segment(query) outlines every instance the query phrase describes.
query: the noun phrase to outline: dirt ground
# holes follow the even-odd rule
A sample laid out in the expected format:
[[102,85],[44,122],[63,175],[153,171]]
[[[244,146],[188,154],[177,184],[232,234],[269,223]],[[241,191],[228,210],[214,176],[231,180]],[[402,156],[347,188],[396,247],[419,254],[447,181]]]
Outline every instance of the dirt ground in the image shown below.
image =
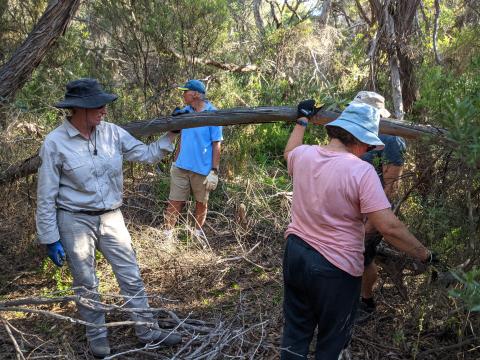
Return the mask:
[[[114,355],[134,349],[135,351],[113,357],[121,359],[213,358],[218,359],[278,359],[282,326],[282,273],[283,231],[288,218],[289,202],[288,195],[271,190],[265,191],[251,185],[239,185],[234,192],[231,187],[221,186],[212,201],[205,231],[210,246],[205,249],[191,234],[191,220],[189,216],[179,223],[175,244],[166,243],[161,232],[163,203],[160,199],[157,175],[151,174],[146,177],[127,182],[124,213],[133,241],[151,305],[159,309],[160,326],[181,331],[184,343],[174,348],[141,349],[130,326],[112,327],[109,337]],[[448,296],[448,290],[431,284],[429,272],[416,276],[403,276],[408,296],[402,296],[388,275],[380,267],[380,279],[376,294],[378,309],[371,321],[362,326],[356,326],[349,353],[351,359],[480,359],[479,316],[466,312],[459,302]],[[8,187],[0,196],[3,205],[0,211],[0,259],[3,269],[0,275],[0,301],[68,295],[70,275],[65,267],[59,271],[47,260],[45,250],[35,243],[34,221],[35,183],[31,180]],[[22,306],[28,309],[43,310],[47,313],[0,310],[0,359],[20,359],[18,348],[26,359],[91,359],[86,343],[83,326],[53,317],[52,313],[78,319],[73,301],[48,304]],[[104,303],[119,304],[117,283],[106,261],[100,256],[97,262]],[[107,314],[107,322],[127,320],[125,313],[112,311]],[[178,320],[187,327],[178,327]]]

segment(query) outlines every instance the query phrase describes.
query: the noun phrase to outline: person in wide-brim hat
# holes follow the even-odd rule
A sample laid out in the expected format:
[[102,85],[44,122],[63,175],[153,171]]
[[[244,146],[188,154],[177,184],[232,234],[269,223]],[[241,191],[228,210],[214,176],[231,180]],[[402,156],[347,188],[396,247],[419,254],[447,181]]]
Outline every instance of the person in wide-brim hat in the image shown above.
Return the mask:
[[360,295],[361,281],[364,268],[363,258],[365,230],[364,221],[366,215],[378,230],[400,250],[426,263],[433,260],[433,254],[418,241],[394,215],[374,168],[360,158],[367,150],[384,145],[378,136],[380,116],[379,110],[366,103],[351,102],[338,118],[325,126],[329,140],[326,145],[303,145],[303,137],[310,120],[304,115],[315,114],[314,101],[307,100],[300,103],[298,107],[299,116],[285,148],[284,155],[293,184],[293,193],[291,209],[291,221],[285,232],[286,242],[283,264],[284,296],[284,326],[281,347],[281,360],[308,358],[311,340],[317,328],[317,345],[314,358],[325,360],[336,360],[349,343],[352,333],[355,315]]
[[66,85],[66,91],[64,99],[53,106],[58,108],[69,109],[74,108],[95,109],[106,105],[116,100],[118,97],[117,95],[108,93],[104,91],[99,83],[96,79],[88,78],[82,78],[84,79],[73,80]]
[[325,124],[326,127],[333,126],[339,127],[345,130],[353,136],[360,142],[369,146],[373,146],[379,150],[383,148],[384,144],[378,136],[380,117],[380,111],[374,107],[364,103],[356,102],[351,102],[336,120]]
[[[104,91],[96,79],[87,78],[70,81],[67,85],[64,99],[54,106],[71,111],[62,124],[47,135],[39,153],[42,162],[38,174],[37,203],[37,233],[39,243],[46,246],[48,255],[55,265],[61,267],[66,260],[71,271],[76,295],[87,297],[95,301],[100,301],[96,268],[96,251],[101,252],[112,267],[123,297],[127,300],[125,307],[148,310],[149,304],[129,234],[121,212],[123,181],[123,160],[151,163],[158,162],[173,150],[172,140],[176,134],[169,133],[161,136],[159,140],[148,145],[136,139],[123,128],[103,120],[107,114],[106,105],[116,100],[118,96]],[[96,358],[110,355],[110,349],[104,311],[78,304],[79,314],[83,321],[96,326],[86,326],[86,336],[90,350]],[[151,325],[135,325],[135,332],[139,340],[144,343],[156,342],[173,346],[181,341],[181,336],[175,332],[165,332],[159,328],[153,313],[146,311],[140,313],[131,311],[131,320],[137,323],[151,323]]]

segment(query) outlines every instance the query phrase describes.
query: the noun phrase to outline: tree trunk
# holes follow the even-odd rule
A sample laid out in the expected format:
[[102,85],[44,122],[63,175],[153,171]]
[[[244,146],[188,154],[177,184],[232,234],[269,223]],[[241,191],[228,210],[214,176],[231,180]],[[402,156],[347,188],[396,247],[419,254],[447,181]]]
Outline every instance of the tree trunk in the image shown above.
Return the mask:
[[434,3],[435,7],[435,11],[434,26],[432,39],[433,41],[433,49],[436,63],[439,65],[442,65],[442,60],[441,62],[440,56],[437,49],[438,28],[439,19],[441,11],[440,4],[440,0],[435,0]]
[[[203,112],[183,115],[175,117],[166,117],[143,121],[132,122],[121,126],[135,137],[147,136],[173,130],[205,126],[236,125],[281,122],[279,121],[292,122],[297,119],[297,109],[288,107],[259,107],[257,108],[242,108],[221,110],[213,112]],[[445,137],[449,134],[445,130],[425,125],[410,124],[406,122],[392,119],[381,119],[380,126],[380,132],[414,139],[424,136],[438,136],[440,140],[450,141]],[[40,160],[38,156],[34,156],[13,166],[0,175],[0,186],[34,173],[40,165]],[[321,111],[310,121],[318,125],[323,125],[337,118],[340,112]]]
[[322,5],[320,13],[317,20],[320,28],[322,28],[326,26],[328,22],[330,12],[331,4],[331,0],[325,0]]
[[[13,98],[18,90],[27,82],[35,68],[37,67],[59,36],[63,35],[71,19],[77,10],[80,4],[80,0],[59,0],[49,2],[49,5],[40,19],[21,46],[17,49],[9,61],[0,68],[0,108],[2,103]],[[4,119],[0,125],[5,126]]]
[[397,119],[403,120],[404,115],[403,102],[402,91],[402,87],[400,78],[400,74],[397,56],[395,53],[390,55],[389,60],[391,80],[392,92],[392,96],[394,108],[394,113]]
[[[414,102],[418,96],[418,89],[415,78],[414,60],[408,49],[414,35],[414,23],[421,0],[387,0],[383,1],[377,0],[369,0],[370,6],[372,13],[372,25],[378,24],[376,29],[378,37],[378,47],[386,53],[389,61],[389,66],[392,88],[392,96],[394,105],[395,115],[398,119],[402,119],[404,113],[410,111]],[[379,57],[374,51],[370,51],[369,56],[371,59],[371,80],[373,86],[374,84],[374,70]],[[361,2],[356,0],[357,8]]]
[[388,42],[389,40],[389,48],[387,52],[388,53],[392,91],[392,96],[394,108],[394,112],[397,119],[403,120],[404,114],[403,104],[402,87],[399,66],[399,62],[397,57],[397,53],[394,45],[396,36],[395,31],[395,26],[393,18],[390,14],[388,10],[389,3],[387,3],[384,8],[384,16],[385,26]]
[[265,30],[263,20],[261,14],[261,0],[254,0],[253,3],[253,9],[255,21],[256,26],[259,33],[262,37],[265,33]]

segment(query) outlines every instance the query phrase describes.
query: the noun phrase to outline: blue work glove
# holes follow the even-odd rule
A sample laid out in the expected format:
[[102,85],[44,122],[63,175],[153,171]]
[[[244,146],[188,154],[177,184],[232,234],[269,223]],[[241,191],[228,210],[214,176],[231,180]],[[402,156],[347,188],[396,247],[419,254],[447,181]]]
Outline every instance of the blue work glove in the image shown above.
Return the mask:
[[62,245],[60,241],[60,240],[57,241],[51,244],[47,244],[47,252],[49,257],[55,265],[59,267],[63,266],[66,256]]
[[309,99],[300,102],[297,107],[297,111],[298,117],[310,117],[316,114],[321,108],[322,107],[319,108],[315,107],[315,100],[311,99]]

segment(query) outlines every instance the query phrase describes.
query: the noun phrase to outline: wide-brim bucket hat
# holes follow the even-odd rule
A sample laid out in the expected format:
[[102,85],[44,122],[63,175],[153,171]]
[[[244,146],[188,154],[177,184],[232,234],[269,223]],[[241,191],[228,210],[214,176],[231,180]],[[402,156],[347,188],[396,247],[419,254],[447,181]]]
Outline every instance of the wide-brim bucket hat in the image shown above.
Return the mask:
[[84,78],[71,81],[66,85],[66,91],[64,100],[54,105],[56,108],[83,108],[88,109],[99,108],[116,100],[118,96],[114,94],[106,93],[100,84],[96,79],[88,78]]
[[372,106],[379,111],[381,117],[386,118],[390,118],[391,114],[385,107],[385,98],[381,95],[375,92],[369,91],[359,91],[354,98],[351,103],[364,103]]
[[355,103],[351,102],[345,109],[337,119],[325,125],[326,126],[335,126],[343,128],[361,142],[370,145],[375,146],[378,151],[384,148],[384,144],[378,136],[380,117],[379,110],[365,103]]

